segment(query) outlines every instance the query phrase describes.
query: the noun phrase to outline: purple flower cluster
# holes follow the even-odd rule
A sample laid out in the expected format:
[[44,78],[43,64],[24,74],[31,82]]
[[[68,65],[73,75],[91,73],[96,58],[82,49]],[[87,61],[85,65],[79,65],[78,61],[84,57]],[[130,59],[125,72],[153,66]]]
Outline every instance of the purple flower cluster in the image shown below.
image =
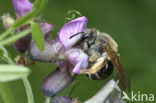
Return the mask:
[[[13,4],[16,16],[16,19],[18,19],[23,16],[24,16],[29,13],[32,9],[33,5],[29,0],[13,0]],[[30,35],[24,37],[17,41],[14,45],[17,50],[21,53],[24,53],[28,50],[32,36],[31,38],[31,32]],[[40,23],[40,26],[44,34],[46,40],[50,35],[50,33],[52,29],[52,25],[48,23],[44,22]],[[29,27],[29,25],[25,25],[21,27],[16,30],[16,32],[20,32]]]
[[[29,47],[30,49],[30,54],[31,59],[42,62],[47,62],[56,63],[58,64],[58,68],[49,75],[43,83],[42,89],[45,95],[48,96],[52,96],[56,94],[67,86],[74,80],[76,76],[75,74],[79,74],[80,69],[86,69],[88,65],[88,55],[84,53],[81,49],[73,47],[81,37],[83,35],[82,34],[72,37],[74,38],[69,38],[75,34],[82,32],[86,29],[86,27],[88,20],[86,17],[82,16],[82,17],[77,18],[65,24],[64,25],[58,33],[58,38],[55,40],[50,40],[50,33],[52,29],[52,25],[44,22],[40,23],[40,26],[44,34],[45,38],[45,50],[41,52],[37,47],[33,40],[31,40],[31,34],[19,40],[15,43],[15,47],[20,53],[24,53]],[[13,3],[17,19],[25,15],[31,11],[33,5],[30,1],[26,0],[13,0]],[[30,25],[23,25],[25,26],[21,27],[17,30],[15,31],[19,32],[28,27]]]
[[[46,97],[50,97],[54,96],[64,89],[76,79],[77,74],[80,74],[80,70],[83,69],[87,69],[88,65],[88,55],[86,54],[79,48],[74,47],[74,46],[81,38],[83,34],[75,35],[75,34],[83,32],[86,28],[86,27],[88,20],[85,16],[81,17],[77,18],[63,25],[63,26],[59,32],[58,31],[57,39],[53,40],[52,41],[50,37],[53,26],[51,24],[44,22],[40,22],[40,26],[44,34],[45,40],[45,49],[44,51],[40,51],[37,47],[35,43],[31,38],[31,33],[27,36],[19,40],[15,43],[15,47],[20,53],[24,53],[25,52],[29,49],[29,55],[32,60],[43,62],[54,63],[58,64],[58,68],[53,71],[44,81],[42,86],[42,90],[44,94]],[[33,4],[28,0],[13,0],[14,10],[15,8],[16,18],[18,19],[23,16],[30,12],[32,10]],[[27,28],[30,25],[25,25],[16,30],[16,32],[19,32]],[[70,101],[74,101],[73,99],[66,97],[59,97],[63,99],[66,98]],[[53,103],[59,103],[57,98]],[[75,102],[70,102],[73,103]]]

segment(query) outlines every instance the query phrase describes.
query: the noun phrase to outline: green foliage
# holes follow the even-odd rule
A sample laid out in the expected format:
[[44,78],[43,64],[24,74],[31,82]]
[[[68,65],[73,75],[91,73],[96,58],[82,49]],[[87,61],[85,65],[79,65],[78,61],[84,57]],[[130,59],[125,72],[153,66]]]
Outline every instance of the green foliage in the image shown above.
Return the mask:
[[[0,99],[3,99],[1,100],[0,101],[3,101],[2,102],[3,103],[14,103],[14,100],[12,92],[9,85],[7,84],[9,83],[0,83]],[[1,102],[0,102],[0,103],[1,103]]]
[[28,77],[23,77],[25,78],[22,78],[24,86],[25,86],[26,91],[28,99],[28,103],[34,103],[34,100],[32,90],[29,82],[27,78]]
[[15,29],[27,23],[28,23],[28,22],[31,18],[35,17],[35,14],[37,10],[32,10],[31,12],[24,16],[20,18],[16,21],[15,22],[12,26],[11,28],[15,28]]
[[[89,21],[87,27],[95,27],[101,31],[109,33],[119,44],[119,51],[122,60],[125,65],[127,71],[132,82],[132,90],[135,92],[140,91],[143,93],[154,93],[156,96],[156,85],[155,80],[156,68],[155,70],[156,65],[155,60],[156,62],[156,56],[155,52],[156,50],[155,46],[156,30],[156,22],[154,22],[156,17],[156,0],[113,0],[98,0],[100,1],[92,0],[49,0],[49,4],[46,9],[44,13],[44,18],[50,22],[57,25],[54,32],[53,32],[52,36],[56,37],[57,33],[56,31],[59,31],[62,25],[63,25],[64,19],[67,15],[66,14],[68,10],[73,9],[77,10],[81,12],[88,17]],[[35,96],[34,97],[36,103],[44,103],[45,98],[41,90],[41,83],[45,78],[52,70],[57,67],[52,64],[46,64],[37,62],[36,65],[30,66],[32,70],[31,74],[29,79]],[[91,97],[106,83],[109,78],[114,78],[114,74],[106,80],[98,81],[94,81],[89,79],[85,76],[81,75],[82,76],[78,76],[77,81],[80,83],[73,92],[72,97],[78,97],[83,101]],[[15,99],[15,103],[27,103],[24,98],[26,98],[22,86],[21,81],[15,81],[8,84],[13,88],[13,91]],[[4,12],[8,12],[8,10],[12,11],[12,4],[6,0],[2,1],[0,4],[1,8],[0,10],[0,14],[3,14]],[[12,46],[6,46],[8,51],[11,53],[12,57],[15,57],[17,53]],[[70,88],[60,94],[61,95],[68,95]],[[5,34],[9,34],[15,30],[5,32]],[[1,24],[0,26],[1,27],[0,32],[4,31]],[[32,13],[32,17],[37,14]],[[21,23],[15,25],[21,25]]]
[[0,65],[0,82],[5,82],[15,80],[28,76],[30,72],[29,69],[23,66],[11,65]]
[[[25,87],[28,99],[28,103],[34,103],[33,95],[30,84],[27,78],[28,74],[29,76],[30,71],[27,67],[14,65],[12,64],[15,64],[14,61],[9,58],[7,50],[2,46],[6,45],[16,42],[16,41],[25,36],[30,34],[30,32],[32,32],[32,36],[36,44],[40,50],[44,50],[45,46],[43,33],[40,27],[37,23],[31,22],[32,20],[41,14],[46,5],[48,1],[49,0],[36,0],[32,11],[26,15],[20,18],[16,21],[14,23],[11,27],[0,35],[0,58],[1,58],[9,63],[11,65],[3,65],[5,64],[0,65],[0,102],[9,103],[14,103],[13,97],[10,90],[8,84],[5,82],[20,79],[22,79]],[[28,27],[26,30],[14,34],[14,31],[18,28],[26,24],[28,24],[31,23],[31,31]],[[14,35],[9,35],[12,34]],[[1,83],[2,82],[4,83]]]
[[36,0],[35,2],[32,10],[37,10],[35,13],[36,16],[39,16],[42,12],[46,6],[48,2],[48,0]]
[[37,46],[41,51],[43,51],[45,47],[45,42],[43,33],[39,25],[40,24],[34,23],[36,22],[31,22],[31,31],[33,39]]
[[0,58],[4,57],[3,56],[3,52],[4,51],[0,50]]
[[5,39],[0,42],[0,45],[5,45],[16,42],[16,41],[25,36],[30,34],[30,30],[28,29],[27,29],[23,31],[14,35],[9,37]]

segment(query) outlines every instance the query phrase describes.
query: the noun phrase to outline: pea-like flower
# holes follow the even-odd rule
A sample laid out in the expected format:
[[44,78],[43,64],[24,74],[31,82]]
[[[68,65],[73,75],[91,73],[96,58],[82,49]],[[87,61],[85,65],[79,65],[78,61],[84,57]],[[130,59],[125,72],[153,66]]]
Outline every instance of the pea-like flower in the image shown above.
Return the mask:
[[[83,102],[84,103],[126,103],[125,101],[121,99],[121,91],[117,83],[117,81],[116,83],[113,79],[111,80],[100,89],[94,96],[87,100]],[[64,96],[58,96],[60,97],[56,97],[52,102],[52,103],[83,103],[81,102],[78,100],[70,97]]]
[[74,65],[73,71],[74,72],[72,73],[79,74],[80,69],[86,69],[88,65],[88,55],[84,53],[81,49],[75,48],[73,48],[73,47],[81,37],[84,34],[77,35],[72,38],[69,38],[75,34],[82,32],[86,29],[86,25],[88,21],[88,19],[87,18],[83,16],[75,19],[67,23],[61,28],[60,32],[58,32],[58,39],[56,40],[52,40],[48,41],[48,39],[45,43],[45,50],[43,51],[41,51],[37,48],[35,43],[33,42],[31,42],[30,49],[30,55],[31,59],[38,61],[47,62],[58,63],[58,65],[60,61],[67,61],[72,64]]
[[33,4],[28,0],[13,0],[13,4],[16,15],[17,19],[27,14],[32,10]]
[[[32,10],[33,4],[34,3],[32,3],[28,0],[13,0],[13,4],[16,16],[16,19],[22,18],[21,17],[26,15],[27,14]],[[29,48],[30,42],[32,37],[31,36],[31,32],[30,35],[28,35],[18,40],[14,45],[15,48],[21,53],[25,53],[28,48]],[[41,22],[40,25],[41,28],[45,37],[46,40],[50,35],[50,33],[52,29],[52,25],[48,23],[44,22]],[[20,32],[29,27],[29,25],[25,25],[16,30],[16,32]]]
[[58,33],[58,37],[57,40],[46,40],[45,43],[45,49],[44,51],[40,51],[37,47],[35,43],[32,41],[30,45],[30,51],[29,56],[30,54],[31,59],[38,61],[58,64],[59,67],[55,70],[47,77],[43,83],[42,88],[43,93],[48,97],[54,96],[55,95],[64,89],[70,84],[72,83],[72,82],[75,78],[76,74],[79,74],[80,69],[86,69],[88,66],[88,55],[84,53],[81,49],[77,48],[74,48],[74,46],[81,37],[82,35],[83,34],[77,35],[72,38],[70,37],[78,33],[82,32],[86,29],[86,25],[88,21],[88,19],[87,18],[83,16],[75,19],[65,24],[64,25]]
[[59,67],[50,74],[44,81],[42,86],[42,90],[45,95],[45,96],[50,97],[54,96],[58,93],[64,89],[71,83],[75,80],[76,76],[77,75],[71,75],[72,69],[73,69],[73,65],[70,65],[72,64],[65,62],[61,62],[63,63],[60,63]]

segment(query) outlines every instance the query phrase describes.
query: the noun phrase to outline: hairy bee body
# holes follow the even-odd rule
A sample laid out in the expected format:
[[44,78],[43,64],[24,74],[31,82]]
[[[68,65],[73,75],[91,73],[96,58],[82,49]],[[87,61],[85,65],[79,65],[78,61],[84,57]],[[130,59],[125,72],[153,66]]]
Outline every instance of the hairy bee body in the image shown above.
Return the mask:
[[[102,33],[95,29],[86,29],[82,34],[82,36],[78,42],[77,42],[76,46],[81,48],[89,57],[88,69],[79,71],[82,74],[86,74],[90,79],[97,80],[101,80],[106,78],[110,75],[112,74],[114,68],[112,67],[115,67],[117,73],[122,84],[124,88],[125,89],[129,91],[130,91],[130,80],[126,71],[120,59],[120,55],[118,53],[118,45],[113,38],[109,35],[105,33]],[[77,33],[79,34],[74,34],[76,35],[81,34],[81,33]]]
[[[77,44],[81,47],[81,48],[90,58],[89,57],[89,62],[88,69],[91,69],[95,64],[100,62],[101,58],[102,59],[104,63],[105,61],[105,65],[104,65],[98,70],[94,73],[85,74],[91,79],[96,80],[102,80],[106,78],[110,75],[111,75],[114,69],[113,65],[108,55],[107,54],[107,53],[102,46],[104,46],[108,41],[107,36],[102,33],[101,33],[95,29],[88,29],[84,31],[83,35],[80,40],[79,40]],[[99,66],[95,67],[95,68],[99,68],[97,67]]]

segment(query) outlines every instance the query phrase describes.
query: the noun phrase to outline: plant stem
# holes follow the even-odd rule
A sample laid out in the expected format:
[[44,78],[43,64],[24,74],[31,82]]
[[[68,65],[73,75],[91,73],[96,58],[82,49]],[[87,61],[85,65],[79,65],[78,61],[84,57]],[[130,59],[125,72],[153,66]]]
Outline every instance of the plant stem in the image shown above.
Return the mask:
[[4,56],[4,57],[1,58],[10,64],[16,64],[8,57]]
[[50,103],[50,97],[46,97],[46,99],[45,103]]
[[4,45],[14,42],[27,35],[30,33],[30,29],[28,29],[24,31],[19,33],[12,37],[8,37],[8,38],[1,41],[0,44],[0,45]]
[[26,90],[28,101],[28,103],[34,103],[34,100],[32,91],[30,83],[27,77],[25,77],[22,79]]
[[0,35],[0,41],[6,37],[13,32],[14,28],[9,28],[9,29]]

